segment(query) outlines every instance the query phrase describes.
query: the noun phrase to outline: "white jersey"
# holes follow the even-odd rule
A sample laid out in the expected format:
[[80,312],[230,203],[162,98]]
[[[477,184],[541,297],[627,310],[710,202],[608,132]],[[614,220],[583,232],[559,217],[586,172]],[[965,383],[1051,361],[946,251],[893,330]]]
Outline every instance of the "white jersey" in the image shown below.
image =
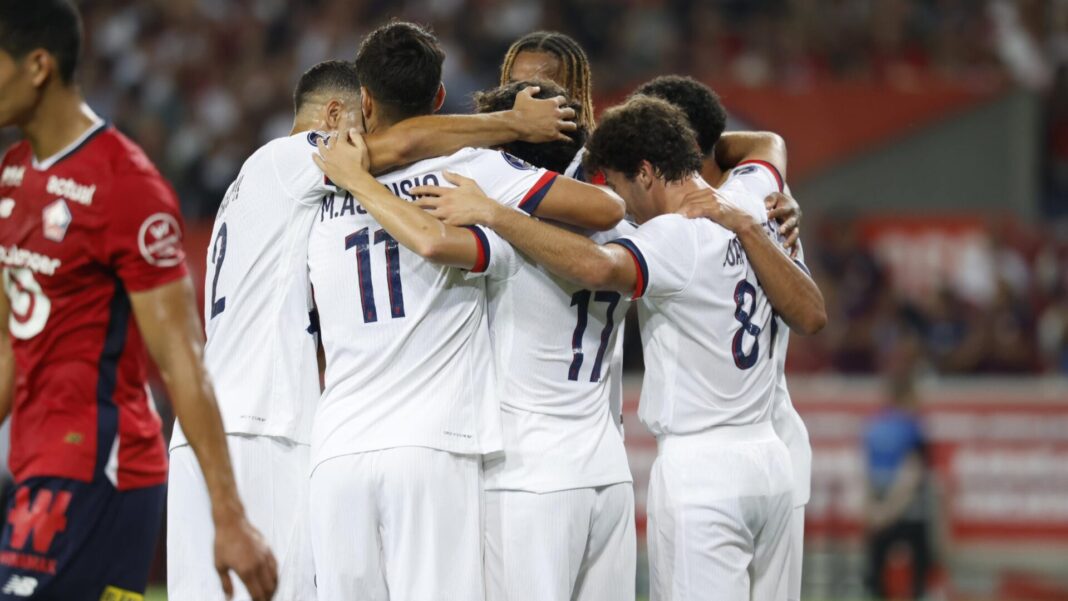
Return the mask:
[[[638,266],[639,280],[635,296],[640,298],[639,315],[645,362],[645,373],[638,416],[654,435],[695,433],[719,426],[751,425],[770,421],[778,370],[769,355],[774,314],[736,235],[706,219],[690,220],[676,214],[665,214],[642,224],[636,232],[617,241],[631,252]],[[718,192],[761,222],[766,222],[765,196],[780,189],[778,175],[759,163],[738,166]]]
[[[789,328],[781,318],[776,316],[776,329],[772,352],[777,371],[775,393],[775,402],[772,421],[776,434],[788,448],[792,462],[794,478],[794,506],[798,507],[807,504],[810,497],[812,452],[807,429],[801,417],[793,405],[787,385],[785,366],[790,334]],[[799,249],[798,255],[795,260],[805,271],[803,249]]]
[[[622,435],[620,404],[611,401],[621,397],[621,378],[612,371],[621,371],[621,328],[629,301],[618,292],[585,290],[554,275],[514,250],[504,255],[508,262],[501,278],[488,282],[489,314],[504,432],[504,458],[486,465],[485,481],[487,490],[520,490],[540,493],[606,485],[632,481]],[[622,221],[613,231],[595,233],[592,240],[601,244],[634,231],[634,226]]]
[[[494,394],[495,382],[486,313],[485,280],[463,270],[433,264],[397,244],[351,195],[340,194],[323,202],[310,236],[308,263],[322,329],[322,339],[326,355],[326,386],[315,419],[312,440],[312,466],[341,455],[404,446],[420,446],[464,454],[492,453],[501,449],[499,406]],[[554,181],[557,174],[534,168],[502,152],[467,148],[449,156],[422,161],[377,179],[401,199],[412,200],[408,190],[419,185],[449,185],[442,172],[449,171],[474,179],[486,194],[509,206],[533,212]],[[496,259],[508,246],[490,231],[472,228],[484,257],[472,272],[492,272],[502,263]]]
[[[270,141],[248,158],[226,194],[216,217],[207,256],[204,311],[206,329],[205,364],[213,382],[226,433],[274,436],[308,445],[313,413],[320,394],[315,337],[306,264],[307,239],[323,196],[332,192],[312,158],[320,132],[307,132]],[[176,426],[171,448],[187,443],[180,429]]]

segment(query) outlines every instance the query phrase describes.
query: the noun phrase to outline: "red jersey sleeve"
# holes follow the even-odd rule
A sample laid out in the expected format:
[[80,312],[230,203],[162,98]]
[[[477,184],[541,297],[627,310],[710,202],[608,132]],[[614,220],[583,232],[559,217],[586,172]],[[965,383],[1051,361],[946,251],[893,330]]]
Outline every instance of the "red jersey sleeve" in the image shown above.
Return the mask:
[[145,291],[179,279],[187,274],[183,241],[184,226],[175,193],[159,174],[141,172],[116,178],[108,209],[106,243],[108,264],[123,282],[127,290],[133,292]]

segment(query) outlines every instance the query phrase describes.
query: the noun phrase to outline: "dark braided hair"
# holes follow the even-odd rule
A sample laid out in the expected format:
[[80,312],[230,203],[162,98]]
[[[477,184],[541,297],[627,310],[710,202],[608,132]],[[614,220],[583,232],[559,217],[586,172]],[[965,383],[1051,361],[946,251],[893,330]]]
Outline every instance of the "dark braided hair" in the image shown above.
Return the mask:
[[516,58],[521,52],[539,52],[551,54],[560,60],[562,67],[562,81],[558,82],[565,87],[568,97],[581,103],[576,119],[578,124],[592,130],[594,126],[594,106],[592,96],[592,81],[590,64],[585,51],[574,39],[562,33],[550,31],[537,31],[523,36],[511,45],[502,63],[500,85],[510,84],[512,72]]

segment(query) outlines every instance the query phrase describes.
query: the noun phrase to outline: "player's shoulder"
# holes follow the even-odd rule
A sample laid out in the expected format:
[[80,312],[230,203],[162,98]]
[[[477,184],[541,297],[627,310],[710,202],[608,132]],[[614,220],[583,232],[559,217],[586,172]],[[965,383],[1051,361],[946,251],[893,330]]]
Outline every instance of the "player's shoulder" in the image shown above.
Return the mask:
[[636,227],[636,231],[645,235],[653,234],[664,235],[668,235],[691,232],[694,228],[694,221],[676,213],[665,213],[647,221]]
[[24,165],[30,161],[32,150],[28,141],[23,139],[14,143],[6,149],[0,162],[4,166]]
[[96,137],[96,146],[93,150],[93,155],[105,157],[113,167],[115,176],[159,176],[158,170],[141,147],[114,127],[109,125]]
[[457,163],[464,163],[481,169],[500,170],[504,172],[530,172],[539,171],[537,167],[503,150],[482,148],[475,148],[467,147],[450,156]]

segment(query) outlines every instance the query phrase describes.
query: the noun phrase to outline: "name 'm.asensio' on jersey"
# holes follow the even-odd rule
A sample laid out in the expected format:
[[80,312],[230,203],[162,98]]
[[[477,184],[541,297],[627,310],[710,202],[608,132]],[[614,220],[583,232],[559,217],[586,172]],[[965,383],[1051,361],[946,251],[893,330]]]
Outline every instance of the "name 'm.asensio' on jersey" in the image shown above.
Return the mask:
[[[325,388],[313,427],[312,466],[337,455],[403,446],[422,446],[455,453],[480,454],[501,450],[499,418],[494,389],[494,372],[485,313],[485,281],[470,275],[494,271],[494,247],[505,244],[491,232],[474,227],[482,252],[480,264],[469,272],[428,262],[400,246],[349,194],[339,191],[324,198],[309,241],[308,262],[326,358]],[[502,152],[467,148],[449,156],[426,160],[379,177],[380,182],[403,199],[413,200],[408,191],[421,184],[449,185],[442,174],[447,170],[475,180],[490,198],[532,214],[558,175],[531,166]]]

